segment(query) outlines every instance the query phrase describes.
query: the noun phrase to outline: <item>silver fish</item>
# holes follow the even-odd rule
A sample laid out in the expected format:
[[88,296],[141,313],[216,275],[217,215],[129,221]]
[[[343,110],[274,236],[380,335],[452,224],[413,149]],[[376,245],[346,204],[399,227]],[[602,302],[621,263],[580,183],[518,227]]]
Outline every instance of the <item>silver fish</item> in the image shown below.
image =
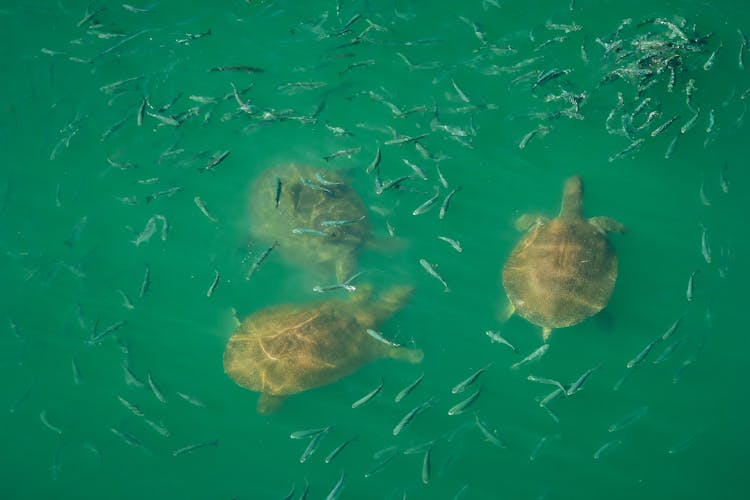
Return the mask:
[[435,204],[440,195],[439,187],[436,186],[434,195],[423,203],[413,211],[412,215],[417,216],[425,213],[431,209]]
[[364,405],[373,399],[382,389],[384,385],[384,381],[381,377],[381,382],[379,385],[364,396],[356,401],[352,404],[352,408],[355,409],[359,407]]
[[511,369],[517,369],[523,366],[539,359],[547,352],[549,348],[549,344],[544,344],[538,348],[523,359],[511,365]]
[[158,386],[153,379],[150,372],[147,372],[147,378],[148,384],[156,398],[162,403],[166,403],[166,399]]
[[430,133],[425,133],[415,136],[401,136],[397,138],[385,141],[383,145],[403,145],[409,143],[418,141],[430,135]]
[[418,415],[424,412],[433,406],[435,402],[434,398],[431,398],[409,411],[397,424],[391,433],[395,436],[401,433],[414,419]]
[[150,267],[147,263],[145,266],[144,276],[142,282],[141,289],[140,287],[139,298],[143,298],[150,288],[150,284],[151,276]]
[[648,412],[648,406],[644,406],[636,409],[628,414],[620,420],[614,423],[608,428],[608,433],[617,432],[631,425],[645,416]]
[[695,441],[698,436],[697,435],[693,435],[686,438],[682,439],[671,446],[666,452],[671,455],[682,452],[691,446]]
[[477,427],[483,435],[487,441],[500,448],[506,449],[505,444],[497,437],[495,433],[488,428],[485,423],[481,421],[475,412],[475,423]]
[[276,241],[268,248],[261,254],[258,257],[253,264],[248,272],[245,277],[246,280],[249,280],[252,276],[260,267],[263,262],[274,249],[280,244]]
[[621,151],[609,157],[607,161],[612,162],[623,157],[629,153],[633,152],[639,149],[646,140],[642,138],[639,138],[631,143],[631,144]]
[[462,413],[472,405],[476,400],[480,396],[482,388],[480,387],[479,389],[462,401],[458,403],[452,407],[448,410],[448,415],[457,415]]
[[93,334],[91,338],[85,342],[89,345],[93,345],[99,343],[102,339],[118,330],[127,323],[124,319],[113,324],[108,327],[102,332],[97,334]]
[[404,158],[401,160],[414,171],[415,175],[422,179],[423,180],[428,180],[427,176],[426,175],[422,169],[417,165]]
[[446,196],[441,206],[439,214],[439,218],[442,219],[444,218],[446,214],[450,204],[452,198],[456,193],[462,189],[459,185],[451,191]]
[[134,447],[140,447],[141,445],[140,441],[136,437],[129,433],[123,431],[117,428],[112,427],[110,430],[111,432],[120,438],[127,444]]
[[538,383],[549,385],[553,385],[557,387],[564,393],[567,395],[567,390],[563,384],[556,380],[547,378],[539,377],[532,375],[528,375],[527,380]]
[[315,229],[309,228],[294,228],[292,231],[293,234],[300,235],[307,235],[319,237],[329,237],[332,235],[326,232]]
[[662,341],[662,335],[654,339],[647,344],[642,351],[641,351],[633,358],[627,362],[626,367],[630,369],[634,367],[643,361],[648,355],[656,344]]
[[184,447],[178,449],[172,452],[172,455],[175,456],[185,455],[193,452],[199,449],[207,447],[216,447],[219,443],[218,438],[210,441],[188,445]]
[[399,347],[399,344],[385,338],[381,333],[371,329],[366,329],[366,333],[378,341],[392,347]]
[[708,239],[708,232],[705,226],[701,225],[702,229],[701,240],[701,251],[705,261],[709,264],[711,263],[711,252],[710,245]]
[[535,461],[545,446],[551,438],[557,437],[558,436],[551,436],[547,435],[542,437],[537,444],[534,449],[531,453],[529,457],[529,461]]
[[424,259],[419,260],[420,265],[424,268],[426,272],[440,281],[444,287],[444,292],[449,292],[450,290],[446,282],[439,273],[438,274],[433,265],[428,262]]
[[566,392],[566,396],[571,396],[582,389],[585,383],[590,376],[595,372],[600,369],[602,365],[600,364],[595,367],[587,370],[574,382],[570,385]]
[[164,437],[169,437],[171,434],[169,430],[161,423],[157,423],[147,418],[144,418],[144,422],[148,425],[158,433]]
[[671,140],[665,152],[664,159],[668,160],[672,157],[675,150],[678,139],[681,136],[678,134]]
[[665,348],[662,352],[653,362],[653,364],[659,364],[665,361],[672,356],[679,346],[680,346],[684,339],[680,338],[673,342]]
[[123,301],[123,305],[126,309],[130,310],[134,309],[134,305],[133,305],[131,300],[127,293],[120,289],[116,290],[120,295]]
[[340,150],[322,157],[327,162],[333,159],[344,156],[350,157],[362,151],[362,147],[357,147],[353,148]]
[[274,201],[275,208],[277,208],[278,209],[280,201],[282,187],[282,183],[279,177],[276,177],[275,183],[276,182]]
[[713,131],[715,126],[715,112],[714,108],[709,110],[708,124],[706,129],[706,133],[710,135]]
[[708,71],[712,69],[715,63],[717,56],[718,52],[720,51],[723,46],[723,42],[720,42],[719,46],[711,53],[709,57],[706,61],[703,66],[704,71]]
[[322,428],[318,428],[295,431],[290,434],[290,439],[304,439],[311,438],[321,433],[325,433],[329,432],[332,428],[332,426],[327,426]]
[[206,407],[205,403],[197,399],[196,398],[186,394],[178,391],[177,394],[184,400],[190,404],[194,406],[201,407]]
[[431,475],[431,457],[432,445],[426,449],[423,459],[422,472],[422,481],[425,485],[429,484]]
[[333,459],[341,453],[345,447],[346,447],[352,442],[358,439],[358,436],[354,436],[340,444],[329,453],[324,460],[326,464],[330,463]]
[[299,459],[300,463],[304,463],[317,449],[322,439],[327,435],[328,431],[324,431],[317,434],[313,436],[305,450]]
[[378,147],[375,157],[369,165],[367,166],[366,171],[367,174],[370,174],[374,169],[378,167],[381,161],[381,149],[382,148]]
[[44,426],[58,434],[62,434],[63,430],[58,426],[52,423],[49,418],[45,409],[40,412],[40,420]]
[[452,248],[461,254],[462,250],[463,250],[459,241],[443,236],[438,236],[438,239],[442,240],[446,242],[451,245]]
[[665,131],[676,121],[682,117],[679,115],[674,115],[674,116],[658,127],[651,132],[651,137],[655,137],[659,135]]
[[361,217],[351,219],[339,220],[328,220],[322,221],[318,224],[322,227],[336,227],[353,224],[357,222],[363,221],[366,217],[366,215],[362,215]]
[[199,168],[198,171],[202,173],[207,172],[212,170],[220,164],[230,155],[231,151],[227,150],[222,152],[223,151],[216,152],[205,166]]
[[326,500],[337,500],[340,494],[344,487],[345,475],[343,471],[340,478],[326,497]]
[[77,362],[75,357],[71,357],[71,364],[73,375],[74,384],[76,385],[80,385],[81,383],[81,373]]
[[424,379],[424,372],[413,382],[407,386],[403,389],[395,396],[394,401],[398,403],[411,393]]
[[694,115],[680,128],[680,133],[684,134],[693,128],[697,121],[700,114],[700,107],[698,106],[696,111]]
[[473,373],[467,378],[455,385],[451,390],[451,394],[456,394],[462,392],[471,385],[481,376],[484,371],[492,365],[492,363],[490,363],[485,366],[479,369]]
[[196,205],[203,214],[211,221],[215,223],[217,222],[217,219],[216,219],[209,213],[204,201],[198,196],[197,196],[193,198]]
[[518,350],[498,332],[493,331],[488,329],[485,333],[490,339],[492,343],[498,343],[503,344],[509,347],[514,353],[518,354]]
[[133,414],[138,417],[143,417],[144,415],[143,411],[136,405],[132,403],[123,397],[119,395],[117,397],[120,402]]
[[367,471],[364,475],[365,479],[373,476],[382,470],[396,457],[398,453],[393,453],[374,465],[371,469]]
[[695,277],[700,271],[699,269],[692,272],[690,276],[686,290],[686,298],[688,302],[692,301],[694,297],[694,283]]
[[216,269],[215,272],[215,276],[208,289],[205,295],[209,298],[212,296],[218,284],[220,279],[220,275],[218,271]]
[[540,137],[546,135],[550,131],[550,127],[542,125],[540,125],[524,135],[520,140],[518,145],[519,149],[524,149],[528,144],[538,133]]
[[725,162],[723,168],[720,173],[719,181],[722,192],[726,194],[729,193],[729,182],[726,175],[728,171],[728,164],[729,163]]
[[622,440],[618,439],[607,442],[604,444],[594,452],[593,459],[597,460],[610,453],[622,445]]

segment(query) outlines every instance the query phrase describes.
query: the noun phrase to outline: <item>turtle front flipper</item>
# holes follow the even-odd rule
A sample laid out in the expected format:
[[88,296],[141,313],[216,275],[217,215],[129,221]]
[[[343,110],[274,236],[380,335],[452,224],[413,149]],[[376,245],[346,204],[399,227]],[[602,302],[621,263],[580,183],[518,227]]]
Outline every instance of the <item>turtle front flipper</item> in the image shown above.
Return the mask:
[[259,414],[267,415],[276,411],[280,408],[283,402],[286,398],[285,396],[266,394],[268,393],[261,393],[257,405],[257,410]]
[[537,214],[530,213],[526,213],[519,216],[514,222],[514,227],[520,232],[524,232],[529,230],[538,225],[544,224],[548,221],[547,217]]
[[612,232],[620,234],[623,234],[627,232],[627,228],[623,224],[609,217],[600,216],[598,217],[593,217],[587,220],[589,223],[602,233],[605,234],[608,232]]

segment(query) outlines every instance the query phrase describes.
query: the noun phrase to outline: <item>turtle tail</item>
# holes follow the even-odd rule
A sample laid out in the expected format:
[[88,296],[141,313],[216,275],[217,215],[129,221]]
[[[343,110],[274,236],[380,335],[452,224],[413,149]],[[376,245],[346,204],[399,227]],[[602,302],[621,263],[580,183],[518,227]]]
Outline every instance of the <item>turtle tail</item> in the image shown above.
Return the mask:
[[582,199],[583,193],[582,180],[580,176],[576,175],[567,179],[564,186],[562,204],[560,214],[563,217],[582,217],[583,211],[583,204]]
[[405,361],[412,364],[419,364],[423,360],[424,354],[421,349],[415,349],[403,347],[395,347],[389,352],[389,357],[396,359]]

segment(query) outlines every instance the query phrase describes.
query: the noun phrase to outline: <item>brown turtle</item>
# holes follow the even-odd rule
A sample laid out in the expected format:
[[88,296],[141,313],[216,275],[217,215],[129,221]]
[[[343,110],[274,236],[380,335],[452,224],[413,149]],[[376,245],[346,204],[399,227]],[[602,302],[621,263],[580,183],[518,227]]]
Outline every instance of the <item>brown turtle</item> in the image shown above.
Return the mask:
[[605,217],[583,218],[582,205],[582,180],[578,175],[567,179],[564,187],[561,211],[557,218],[550,220],[538,216],[524,215],[519,218],[516,224],[519,230],[528,229],[528,233],[515,247],[503,268],[502,281],[510,303],[509,315],[515,311],[532,323],[542,327],[544,340],[548,339],[552,329],[567,327],[578,323],[602,310],[607,304],[612,294],[617,276],[617,259],[614,249],[607,238],[607,232],[625,233],[625,227],[615,220]]
[[376,328],[404,305],[412,293],[412,287],[401,286],[392,288],[373,301],[371,286],[360,286],[349,301],[334,299],[298,305],[282,305],[269,307],[256,312],[245,319],[229,340],[224,353],[224,367],[226,372],[238,385],[261,393],[257,407],[259,413],[265,414],[276,410],[286,396],[335,382],[371,361],[381,358],[401,359],[413,363],[421,363],[423,351],[401,347],[382,338],[376,332],[368,333],[368,329]]
[[250,195],[251,233],[266,244],[279,243],[279,252],[289,260],[302,264],[313,264],[334,270],[339,282],[343,282],[356,271],[358,250],[370,237],[370,227],[364,202],[342,176],[335,172],[301,165],[290,164],[265,170],[252,186]]

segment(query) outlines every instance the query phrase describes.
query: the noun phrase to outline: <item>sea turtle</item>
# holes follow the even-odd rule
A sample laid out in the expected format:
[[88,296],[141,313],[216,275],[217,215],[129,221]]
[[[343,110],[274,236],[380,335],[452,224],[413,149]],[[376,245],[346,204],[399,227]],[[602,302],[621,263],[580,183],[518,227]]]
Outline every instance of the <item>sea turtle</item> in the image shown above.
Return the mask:
[[358,287],[349,300],[333,299],[298,305],[281,305],[269,307],[256,312],[245,319],[228,341],[224,355],[224,370],[238,385],[261,393],[257,408],[259,413],[266,414],[276,410],[286,396],[335,382],[371,361],[381,358],[401,359],[413,363],[421,363],[423,351],[399,346],[386,340],[371,329],[375,328],[404,306],[412,292],[412,287],[398,286],[385,291],[375,300],[372,296],[372,287],[366,284]]
[[338,173],[302,165],[288,164],[264,171],[253,184],[250,195],[251,231],[257,238],[269,245],[278,241],[279,251],[289,260],[303,264],[311,264],[333,269],[339,282],[343,282],[357,270],[357,252],[370,235],[370,227],[364,203],[346,180]]
[[538,216],[524,215],[519,218],[516,224],[519,230],[528,229],[528,233],[515,247],[503,268],[502,281],[510,303],[509,315],[515,311],[532,323],[542,327],[544,342],[548,340],[552,329],[574,325],[597,313],[606,306],[612,294],[617,276],[617,259],[614,249],[607,238],[607,232],[625,233],[625,227],[615,220],[605,217],[583,218],[582,203],[582,180],[578,175],[567,179],[564,187],[561,211],[557,218],[550,220]]

